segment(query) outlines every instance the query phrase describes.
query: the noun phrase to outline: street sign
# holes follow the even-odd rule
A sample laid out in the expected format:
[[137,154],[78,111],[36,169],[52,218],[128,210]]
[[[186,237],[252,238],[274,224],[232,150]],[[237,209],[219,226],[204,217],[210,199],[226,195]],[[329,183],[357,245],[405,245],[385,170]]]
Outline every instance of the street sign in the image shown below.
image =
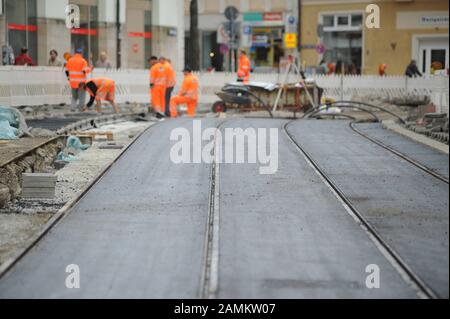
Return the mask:
[[217,35],[217,43],[223,43],[230,44],[230,43],[232,39],[232,28],[233,26],[233,31],[235,46],[239,38],[241,31],[242,27],[240,22],[234,22],[231,26],[231,22],[225,22],[221,24],[220,24],[218,28]]
[[287,18],[287,22],[289,25],[293,25],[296,24],[297,20],[295,16],[291,15],[290,14]]
[[225,12],[225,16],[228,20],[233,21],[237,19],[239,15],[239,11],[236,7],[232,6],[230,6],[226,8],[224,14]]
[[222,23],[221,25],[220,23],[217,33],[217,43],[222,44],[227,44],[230,42],[231,38],[229,31],[228,32],[226,25],[229,23]]
[[322,43],[320,43],[316,45],[316,52],[319,54],[324,54],[326,52],[326,48],[324,44]]
[[285,48],[288,49],[293,49],[297,48],[297,34],[295,33],[286,33],[284,39]]
[[247,24],[246,24],[242,26],[242,33],[240,41],[240,46],[244,48],[247,48],[252,46],[252,38],[253,33],[252,26]]
[[227,54],[230,50],[230,47],[226,44],[221,44],[219,49],[221,54],[223,55]]

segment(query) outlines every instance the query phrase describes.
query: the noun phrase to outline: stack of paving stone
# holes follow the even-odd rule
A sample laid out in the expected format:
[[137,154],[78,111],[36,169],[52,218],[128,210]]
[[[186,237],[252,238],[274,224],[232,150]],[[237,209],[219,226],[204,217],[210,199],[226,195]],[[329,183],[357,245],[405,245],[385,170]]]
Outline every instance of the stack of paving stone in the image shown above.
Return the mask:
[[419,134],[425,135],[446,144],[450,143],[449,142],[449,122],[447,114],[433,113],[428,113],[423,117],[422,123],[418,124],[415,122],[411,122],[407,123],[406,127],[411,130]]
[[55,197],[55,189],[57,180],[57,176],[53,174],[39,173],[22,173],[22,198],[52,199]]

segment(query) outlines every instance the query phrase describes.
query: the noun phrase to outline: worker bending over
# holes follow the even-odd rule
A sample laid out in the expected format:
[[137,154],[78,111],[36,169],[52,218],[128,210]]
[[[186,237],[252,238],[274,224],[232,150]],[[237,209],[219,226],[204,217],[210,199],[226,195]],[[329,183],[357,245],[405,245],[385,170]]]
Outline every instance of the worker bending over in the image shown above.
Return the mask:
[[247,56],[246,51],[240,49],[239,54],[239,60],[238,77],[238,81],[240,82],[249,83],[250,79],[251,67],[251,63],[248,57]]
[[80,89],[88,92],[91,97],[89,102],[86,107],[89,108],[96,102],[96,109],[99,114],[101,111],[101,101],[104,100],[108,101],[112,106],[116,114],[121,112],[115,102],[115,81],[111,79],[107,78],[94,78],[84,83],[80,83]]
[[158,58],[153,56],[150,60],[151,67],[150,70],[150,80],[151,100],[152,106],[155,112],[163,116],[164,116],[165,111],[166,89],[168,85],[168,74],[169,70],[165,64],[165,59],[163,58],[158,59]]
[[184,78],[181,89],[178,95],[171,98],[170,105],[170,109],[171,117],[177,117],[178,115],[177,107],[182,104],[186,104],[188,109],[188,116],[195,117],[198,100],[199,88],[199,82],[196,76],[193,74],[191,69],[187,67],[183,70]]

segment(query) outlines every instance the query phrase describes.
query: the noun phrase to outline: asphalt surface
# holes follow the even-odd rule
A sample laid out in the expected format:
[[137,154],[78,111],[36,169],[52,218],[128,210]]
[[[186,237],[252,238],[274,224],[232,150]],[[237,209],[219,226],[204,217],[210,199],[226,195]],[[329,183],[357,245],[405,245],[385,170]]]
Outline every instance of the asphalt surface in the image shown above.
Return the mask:
[[389,130],[384,129],[381,124],[375,123],[367,124],[365,123],[355,124],[355,126],[358,130],[364,133],[401,153],[414,160],[442,176],[449,178],[449,156],[430,147],[416,142]]
[[[411,298],[415,298],[415,293],[402,279],[365,233],[345,210],[342,205],[307,163],[281,129],[287,121],[267,120],[239,120],[225,123],[227,127],[279,128],[279,171],[274,175],[259,175],[259,165],[249,164],[221,164],[220,251],[220,264],[219,273],[220,279],[219,298]],[[365,271],[367,266],[376,263],[382,270],[381,289],[367,289],[365,283],[367,275]]]
[[449,189],[447,184],[435,178],[381,147],[371,142],[352,131],[347,121],[299,121],[289,125],[289,130],[304,149],[346,195],[355,206],[376,229],[421,279],[442,298],[449,298],[449,203],[448,199]]
[[66,126],[89,118],[93,118],[99,115],[96,114],[87,113],[81,113],[75,114],[67,115],[63,117],[58,117],[41,119],[29,120],[26,121],[29,128],[37,128],[51,130],[56,131]]
[[[201,298],[210,193],[211,164],[173,164],[169,155],[174,142],[168,141],[175,128],[184,128],[192,133],[192,120],[183,119],[163,122],[149,129],[74,208],[71,212],[0,281],[0,298]],[[203,119],[203,129],[223,124],[221,132],[228,128],[278,128],[278,171],[272,175],[261,175],[259,169],[264,164],[219,164],[217,181],[219,188],[218,221],[218,298],[417,298],[417,292],[406,281],[310,166],[282,130],[287,121],[263,119],[235,119],[223,122],[217,119]],[[444,297],[448,295],[448,185],[444,185],[351,131],[346,121],[304,121],[293,123],[289,130],[340,185],[370,220],[426,282]],[[80,268],[81,289],[66,289],[66,266],[76,263]],[[379,289],[367,289],[366,284],[366,266],[376,264],[381,270],[381,285]]]
[[[180,126],[188,128],[192,127],[192,122],[188,120],[168,122],[151,127],[127,152],[73,210],[0,282],[0,298],[196,298],[200,289],[204,247],[204,235],[206,227],[209,195],[209,165],[176,165],[171,162],[169,137],[172,130]],[[66,267],[72,264],[79,265],[81,289],[67,289],[65,283],[67,275]],[[215,119],[207,123],[215,126]]]

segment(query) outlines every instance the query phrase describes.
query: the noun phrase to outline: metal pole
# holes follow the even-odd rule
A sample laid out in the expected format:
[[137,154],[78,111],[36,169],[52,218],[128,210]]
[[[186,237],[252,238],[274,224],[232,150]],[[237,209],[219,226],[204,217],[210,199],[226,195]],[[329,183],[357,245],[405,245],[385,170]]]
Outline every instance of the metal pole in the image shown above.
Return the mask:
[[340,80],[340,101],[344,101],[344,70],[345,70],[344,66],[344,62],[342,62]]
[[231,70],[232,68],[231,72],[235,72],[236,71],[235,54],[235,38],[234,21],[234,16],[231,20]]
[[[302,39],[301,35],[302,27],[301,23],[302,21],[302,0],[298,0],[298,11],[297,9],[298,15],[297,21],[298,25],[298,39],[297,44],[298,54],[299,60],[301,57],[301,53]],[[301,62],[298,63],[301,65]]]
[[118,69],[122,68],[121,67],[121,42],[120,35],[121,31],[120,16],[120,0],[116,0],[116,52],[117,50],[116,58],[117,62],[116,63]]

